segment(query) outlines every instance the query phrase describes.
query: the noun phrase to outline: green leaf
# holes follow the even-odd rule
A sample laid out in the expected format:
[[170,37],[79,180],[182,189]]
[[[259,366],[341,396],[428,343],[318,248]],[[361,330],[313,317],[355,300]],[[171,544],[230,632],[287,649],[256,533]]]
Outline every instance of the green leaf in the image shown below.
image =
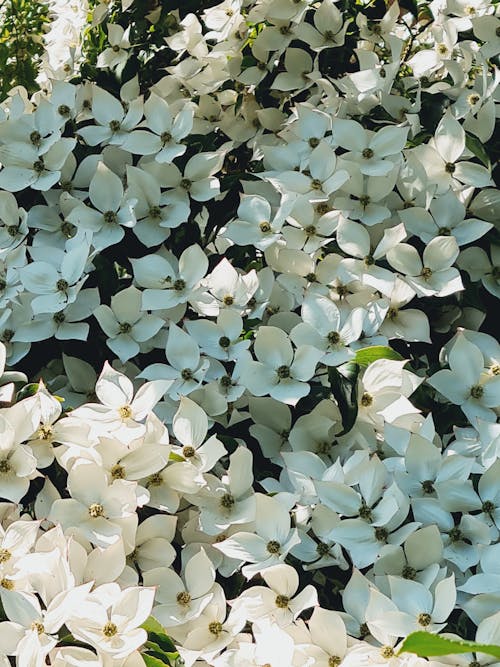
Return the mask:
[[361,366],[365,367],[380,359],[399,360],[399,361],[403,360],[403,357],[393,349],[387,346],[372,346],[357,350],[355,358],[355,362]]
[[149,635],[150,632],[160,634],[164,633],[164,628],[153,616],[149,616],[146,620],[140,627],[146,630]]
[[359,364],[355,362],[349,362],[337,368],[333,367],[329,368],[328,373],[329,380],[332,393],[337,403],[342,416],[343,430],[340,436],[348,433],[353,427],[357,417],[358,411],[357,388],[357,380],[360,370]]
[[20,401],[25,398],[33,396],[38,392],[39,388],[39,384],[35,382],[36,383],[30,383],[26,385],[16,393],[16,401]]
[[489,169],[491,167],[491,163],[488,155],[482,142],[475,136],[471,134],[466,132],[465,141],[467,149],[471,151],[483,164],[483,165]]
[[500,645],[479,644],[471,641],[451,639],[423,631],[419,631],[409,634],[401,645],[398,655],[404,652],[409,652],[414,653],[420,657],[440,656],[459,653],[480,652],[500,658]]
[[143,653],[141,655],[144,662],[147,667],[165,667],[165,665],[170,665],[170,663],[169,662],[165,662],[162,660],[150,655]]
[[162,625],[151,615],[141,626],[148,634],[148,640],[156,644],[160,649],[162,651],[166,653],[173,653],[177,654],[177,650],[172,640],[166,633]]

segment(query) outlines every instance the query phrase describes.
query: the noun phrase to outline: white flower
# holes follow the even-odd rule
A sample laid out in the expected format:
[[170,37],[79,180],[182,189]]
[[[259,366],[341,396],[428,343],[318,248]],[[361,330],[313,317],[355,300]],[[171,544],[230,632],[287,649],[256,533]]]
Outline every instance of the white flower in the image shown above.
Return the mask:
[[179,407],[173,418],[172,427],[174,436],[179,444],[173,447],[173,451],[195,467],[201,472],[211,470],[218,460],[226,453],[226,449],[220,440],[214,435],[205,441],[208,429],[208,419],[205,411],[189,398],[181,396]]
[[370,629],[374,633],[379,631],[391,633],[395,637],[404,637],[415,631],[439,632],[444,627],[449,616],[455,605],[456,598],[455,577],[451,575],[437,583],[432,593],[424,585],[418,582],[392,576],[388,576],[392,605],[388,599],[385,603],[386,607],[381,617],[378,597],[372,593],[367,612],[367,622]]
[[361,335],[366,311],[361,308],[356,308],[348,312],[339,310],[333,301],[320,295],[311,294],[304,299],[301,312],[303,321],[294,327],[290,333],[291,340],[297,345],[311,345],[324,353],[320,361],[328,366],[337,366],[354,357],[354,352],[349,348],[349,344],[359,339]]
[[203,297],[205,290],[200,284],[201,279],[205,276],[208,266],[208,259],[202,249],[197,245],[187,247],[180,256],[178,260],[174,257],[165,257],[159,254],[150,255],[144,258],[131,260],[135,279],[140,286],[146,288],[143,293],[142,309],[149,310],[169,309],[188,302],[195,306]]
[[94,176],[91,181],[89,188],[89,196],[94,209],[83,204],[75,206],[68,216],[68,220],[78,227],[93,232],[92,239],[92,244],[96,250],[101,250],[122,240],[125,233],[123,227],[133,227],[137,222],[133,211],[132,202],[124,198],[124,192],[122,183],[119,177],[108,168],[103,162],[99,162]]
[[67,622],[68,628],[76,639],[92,646],[101,654],[117,659],[124,658],[140,647],[147,640],[147,634],[145,630],[139,627],[150,614],[154,597],[154,589],[145,587],[131,587],[123,590],[115,583],[98,586],[79,607],[75,609],[71,617]]
[[361,173],[370,176],[383,176],[388,174],[401,159],[401,152],[405,145],[408,132],[408,128],[404,128],[393,126],[387,126],[375,133],[368,132],[357,122],[350,120],[336,119],[333,124],[333,141],[349,151],[341,156],[346,160],[354,162]]
[[18,503],[28,490],[30,484],[30,480],[38,476],[36,469],[37,462],[30,447],[18,443],[16,430],[4,415],[0,415],[0,431],[2,435],[0,443],[0,491],[2,498]]
[[158,587],[155,597],[156,603],[153,614],[166,628],[172,628],[197,618],[211,601],[218,586],[215,582],[215,570],[210,560],[203,549],[191,557],[186,563],[183,569],[183,579],[171,569],[164,567],[159,567],[144,573],[144,585]]
[[110,46],[103,51],[98,55],[96,67],[101,68],[106,68],[115,69],[125,64],[129,56],[128,51],[131,45],[129,41],[130,25],[125,29],[118,24],[107,23],[108,42]]
[[69,472],[67,485],[72,498],[56,500],[53,504],[48,517],[53,521],[61,523],[65,531],[74,531],[97,546],[106,547],[122,539],[127,553],[133,551],[135,534],[138,521],[136,511],[137,504],[136,491],[136,483],[116,478],[110,485],[105,472],[95,463],[81,459],[74,464]]
[[432,200],[428,211],[419,207],[410,207],[398,212],[408,231],[420,237],[423,242],[428,243],[437,236],[453,235],[459,246],[471,243],[486,234],[492,224],[476,218],[470,218],[464,219],[466,213],[465,208],[453,191],[449,191],[443,195]]
[[141,350],[140,343],[150,340],[161,328],[164,324],[164,320],[157,316],[146,313],[141,310],[142,293],[136,288],[131,286],[115,294],[111,299],[111,307],[104,305],[100,305],[95,309],[94,314],[100,325],[108,336],[107,343],[108,347],[119,356],[120,361],[124,362],[137,355]]
[[311,345],[301,345],[294,351],[286,333],[277,327],[261,326],[257,333],[254,344],[254,350],[258,361],[249,360],[243,363],[245,369],[242,375],[242,381],[251,393],[255,396],[262,396],[269,394],[274,398],[290,405],[294,405],[310,391],[309,381],[315,373],[316,364],[324,354]]
[[393,268],[400,272],[405,280],[418,296],[437,296],[442,297],[464,289],[458,270],[452,267],[458,256],[459,250],[457,242],[453,236],[436,236],[428,244],[424,250],[422,260],[415,248],[409,244],[401,243],[387,251],[387,260]]
[[171,163],[173,159],[184,154],[187,147],[181,142],[191,132],[193,124],[193,108],[187,105],[174,116],[167,102],[153,92],[144,104],[145,126],[155,134],[139,129],[131,132],[121,147],[137,155],[154,155],[157,162],[162,163]]
[[17,192],[28,187],[41,191],[48,190],[57,183],[60,177],[62,167],[69,155],[76,145],[76,140],[69,138],[61,138],[41,155],[35,146],[16,142],[0,147],[0,158],[4,166],[0,173],[0,187],[11,192]]
[[290,517],[286,505],[279,499],[261,494],[256,494],[256,510],[255,533],[243,531],[235,533],[229,538],[214,545],[226,555],[250,563],[242,568],[242,572],[248,579],[270,567],[284,561],[289,551],[299,540],[296,528],[290,528]]
[[458,121],[452,115],[448,109],[443,116],[436,129],[433,142],[417,147],[414,151],[426,170],[429,180],[437,186],[437,194],[445,193],[451,186],[454,190],[460,189],[463,184],[481,188],[492,184],[490,172],[482,165],[464,160],[459,161],[465,149],[465,131]]
[[142,118],[143,114],[143,99],[137,95],[127,106],[126,112],[120,101],[108,92],[100,87],[92,86],[92,115],[99,125],[88,125],[79,129],[79,134],[90,146],[95,146],[101,143],[107,143],[120,146],[126,140],[130,131],[135,128]]
[[496,421],[496,415],[493,409],[500,404],[500,376],[492,376],[486,373],[483,355],[480,350],[463,335],[459,335],[448,355],[448,363],[451,370],[443,369],[434,374],[427,382],[454,404],[459,405],[470,421],[475,424],[478,417],[485,421]]

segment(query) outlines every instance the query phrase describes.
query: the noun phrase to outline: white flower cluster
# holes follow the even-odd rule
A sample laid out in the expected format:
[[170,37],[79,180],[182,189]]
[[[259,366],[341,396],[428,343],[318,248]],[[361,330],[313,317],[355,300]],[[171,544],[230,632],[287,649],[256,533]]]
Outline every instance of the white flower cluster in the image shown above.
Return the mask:
[[82,50],[83,32],[86,27],[89,8],[87,0],[51,0],[47,3],[48,7],[50,24],[48,29],[43,38],[45,48],[39,71],[38,81],[41,87],[51,86],[51,80],[65,80],[75,75],[82,60]]
[[[500,205],[485,147],[493,136],[497,114],[500,19],[496,4],[484,0],[431,2],[417,17],[393,2],[377,21],[350,15],[331,0],[226,0],[199,13],[176,14],[166,43],[174,55],[164,77],[145,92],[138,75],[122,85],[119,98],[94,83],[71,84],[50,67],[51,90],[27,100],[18,92],[0,105],[0,362],[23,367],[42,341],[51,341],[56,359],[38,359],[46,368],[36,390],[13,393],[20,376],[8,370],[0,379],[0,599],[0,665],[39,666],[139,667],[147,636],[141,625],[151,613],[168,631],[188,667],[313,667],[498,665],[482,654],[430,660],[397,652],[402,639],[417,629],[436,634],[467,622],[481,643],[500,643],[500,426],[500,347],[493,337],[479,330],[487,315],[470,295],[500,296],[496,224]],[[128,28],[110,22],[97,68],[111,71],[124,66],[133,46]],[[98,375],[90,363],[97,339],[116,360]],[[428,103],[439,99],[438,117],[429,125]],[[97,5],[104,18],[109,3]]]

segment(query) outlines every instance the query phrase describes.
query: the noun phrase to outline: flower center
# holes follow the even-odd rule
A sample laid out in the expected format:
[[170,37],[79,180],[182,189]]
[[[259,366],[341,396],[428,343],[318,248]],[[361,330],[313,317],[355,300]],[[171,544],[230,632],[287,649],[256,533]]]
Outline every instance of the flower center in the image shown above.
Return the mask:
[[371,508],[369,508],[364,502],[359,508],[358,512],[360,517],[361,518],[367,521],[371,521],[372,517],[372,513]]
[[259,225],[260,231],[263,233],[269,233],[271,230],[271,226],[269,222],[267,221],[261,221]]
[[434,487],[433,482],[432,480],[426,480],[421,483],[422,489],[425,494],[431,494],[435,491]]
[[53,433],[53,430],[51,425],[45,425],[41,424],[37,432],[37,435],[38,439],[45,440],[50,440],[51,437]]
[[218,621],[213,621],[209,623],[208,628],[209,632],[217,637],[222,633],[223,628],[222,624]]
[[220,385],[225,388],[227,388],[231,386],[232,384],[232,380],[230,376],[226,375],[223,375],[219,380]]
[[112,479],[125,479],[126,475],[125,469],[122,465],[118,464],[117,464],[112,467],[110,472]]
[[387,645],[386,645],[382,647],[381,646],[380,652],[381,656],[385,659],[389,659],[393,657],[394,655],[394,650],[391,646]]
[[231,343],[230,339],[226,336],[222,336],[219,340],[218,342],[220,347],[224,348],[225,349],[229,348]]
[[374,155],[374,153],[372,149],[370,148],[365,148],[362,152],[362,157],[365,159],[369,159],[373,157]]
[[315,137],[311,137],[308,141],[310,147],[313,148],[317,147],[319,145],[320,141],[319,139]]
[[90,517],[94,518],[103,517],[104,515],[104,508],[102,504],[98,503],[93,503],[89,506],[88,511]]
[[220,505],[225,509],[232,509],[235,503],[235,499],[233,495],[229,493],[224,493],[220,500]]
[[224,305],[229,306],[233,305],[234,303],[234,297],[231,295],[228,294],[224,296],[223,301]]
[[109,211],[103,212],[103,218],[105,223],[108,224],[116,224],[117,222],[117,215],[115,211]]
[[386,544],[389,533],[384,527],[378,527],[376,528],[375,529],[375,536],[377,540]]
[[105,637],[110,638],[114,636],[118,633],[118,629],[115,623],[109,621],[103,626],[102,631]]
[[118,410],[119,415],[122,420],[130,419],[132,416],[132,409],[130,405],[125,405],[121,407]]
[[322,182],[318,179],[313,179],[311,182],[311,188],[314,190],[321,190],[322,188]]
[[430,614],[426,613],[420,613],[417,618],[417,623],[423,627],[426,627],[430,625],[431,621],[431,617]]
[[402,577],[409,580],[414,580],[416,577],[416,569],[412,567],[407,565],[403,567],[402,572]]
[[445,171],[450,174],[453,174],[455,171],[455,164],[450,162],[447,162],[445,165]]
[[52,318],[56,324],[62,324],[66,318],[66,315],[65,315],[62,311],[62,310],[57,313],[52,314]]
[[7,590],[13,590],[14,588],[14,581],[5,577],[0,580],[0,587],[1,587]]
[[9,473],[12,469],[11,465],[7,459],[4,459],[0,460],[0,473],[5,474]]
[[327,339],[330,345],[336,345],[340,342],[341,338],[339,332],[335,331],[328,332]]
[[280,543],[274,540],[272,540],[267,543],[266,548],[269,553],[274,554],[279,554],[280,552]]
[[158,206],[151,206],[149,210],[149,216],[153,219],[160,219],[161,217],[161,208]]
[[461,541],[463,536],[461,530],[457,527],[456,526],[450,530],[448,534],[451,542],[454,543]]
[[481,385],[475,385],[471,387],[470,392],[470,396],[475,399],[479,399],[483,397],[484,391],[484,387]]
[[120,130],[121,126],[121,125],[120,121],[116,120],[111,120],[109,123],[109,128],[110,128],[112,132],[116,132]]
[[57,290],[63,292],[67,290],[69,286],[69,284],[66,280],[62,279],[59,279],[56,284]]
[[193,379],[193,372],[190,368],[186,368],[181,370],[181,377],[184,381],[188,381]]
[[131,324],[127,322],[124,322],[119,324],[119,330],[121,334],[127,334],[131,332],[132,326]]
[[283,365],[277,368],[276,372],[277,374],[280,379],[284,379],[289,378],[291,374],[290,369],[290,367],[286,365]]
[[196,452],[195,448],[189,445],[183,447],[182,453],[184,458],[189,459],[187,458],[192,458],[195,456]]
[[35,146],[39,147],[41,144],[41,138],[42,140],[41,134],[37,131],[32,131],[30,135],[30,142]]
[[0,564],[3,563],[7,562],[12,556],[11,552],[8,550],[4,548],[0,549]]
[[316,547],[316,551],[320,557],[326,556],[329,553],[330,549],[329,545],[323,542],[319,542]]
[[482,511],[489,514],[493,512],[495,509],[495,505],[492,501],[488,500],[482,504]]
[[423,267],[420,276],[426,280],[430,279],[433,274],[432,270],[428,267]]
[[178,593],[176,597],[177,603],[181,605],[182,606],[188,606],[191,601],[191,596],[187,591],[183,591]]
[[370,407],[373,403],[373,397],[370,393],[366,392],[364,392],[361,397],[361,405],[364,407]]
[[283,609],[288,608],[289,602],[289,597],[279,594],[275,599],[275,603],[278,608]]
[[173,284],[173,288],[174,290],[179,292],[184,290],[186,286],[186,284],[184,280],[182,279],[176,279]]
[[319,443],[318,443],[316,448],[316,452],[319,454],[325,455],[329,454],[333,445],[333,443],[327,441],[323,441]]
[[163,479],[160,473],[158,472],[151,475],[148,479],[147,486],[158,487],[162,485],[163,483]]
[[31,629],[37,632],[38,635],[44,634],[45,630],[44,625],[41,623],[36,621],[31,623]]
[[45,169],[43,158],[39,158],[38,160],[33,163],[33,169],[37,174],[41,174]]
[[186,178],[185,178],[180,181],[180,187],[185,190],[188,191],[192,186],[192,181]]

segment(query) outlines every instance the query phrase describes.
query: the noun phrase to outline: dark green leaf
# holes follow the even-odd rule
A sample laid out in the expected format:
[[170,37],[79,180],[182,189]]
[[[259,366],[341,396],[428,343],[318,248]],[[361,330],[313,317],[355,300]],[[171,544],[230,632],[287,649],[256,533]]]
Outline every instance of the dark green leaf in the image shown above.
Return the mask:
[[337,368],[333,367],[328,369],[328,374],[332,393],[337,403],[342,416],[343,431],[340,435],[347,433],[352,429],[356,420],[358,411],[357,388],[357,380],[360,370],[360,366],[355,362],[349,362]]
[[483,164],[488,169],[492,166],[488,155],[482,142],[475,136],[466,132],[466,145],[467,149],[471,151]]

